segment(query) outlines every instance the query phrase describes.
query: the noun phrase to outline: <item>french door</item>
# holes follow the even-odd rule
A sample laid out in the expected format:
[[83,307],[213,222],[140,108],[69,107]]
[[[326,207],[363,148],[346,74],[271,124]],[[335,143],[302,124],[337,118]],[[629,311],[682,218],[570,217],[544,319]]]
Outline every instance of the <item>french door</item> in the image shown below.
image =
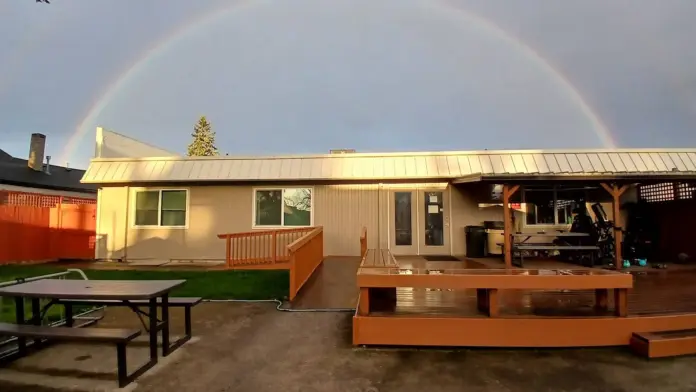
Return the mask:
[[447,255],[451,254],[450,242],[448,193],[443,189],[399,189],[390,191],[389,198],[389,225],[390,249],[394,255]]

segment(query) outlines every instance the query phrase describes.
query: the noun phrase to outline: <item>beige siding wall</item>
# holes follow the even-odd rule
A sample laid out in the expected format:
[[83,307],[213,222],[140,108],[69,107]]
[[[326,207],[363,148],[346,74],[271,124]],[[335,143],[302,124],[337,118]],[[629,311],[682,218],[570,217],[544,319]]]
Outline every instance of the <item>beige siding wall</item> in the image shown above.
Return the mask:
[[144,188],[111,187],[102,189],[99,202],[99,220],[97,228],[99,237],[98,258],[113,259],[125,257],[130,260],[143,259],[167,260],[172,259],[196,259],[223,260],[225,255],[224,241],[217,238],[218,233],[249,231],[251,227],[251,211],[252,201],[250,187],[236,187],[208,186],[189,188],[189,215],[187,228],[141,228],[133,227],[133,208],[134,192]]
[[[198,186],[186,188],[189,192],[189,215],[187,228],[133,228],[133,202],[135,192],[146,188],[132,187],[108,187],[100,190],[97,257],[101,259],[115,259],[126,258],[130,260],[152,259],[157,260],[223,260],[225,256],[225,242],[217,238],[218,233],[252,232],[253,186]],[[378,184],[362,185],[331,185],[313,186],[313,204],[314,224],[325,227],[325,255],[359,255],[359,238],[361,227],[366,226],[368,230],[368,244],[377,244],[380,237],[379,226],[386,224],[380,221]],[[161,189],[183,189],[179,188],[156,188]]]
[[[146,188],[132,187],[107,187],[100,190],[97,257],[101,259],[162,260],[222,260],[225,256],[224,241],[217,238],[218,233],[252,232],[253,186],[197,186],[187,188],[189,192],[189,215],[187,228],[133,228],[133,202],[135,192]],[[388,190],[399,188],[418,188],[420,184],[383,185],[375,184],[349,184],[343,185],[313,185],[313,213],[314,225],[324,226],[325,255],[359,256],[359,235],[362,226],[368,227],[368,247],[388,248],[389,244],[388,226],[390,197]],[[459,225],[455,216],[469,217],[469,212],[460,210],[471,206],[466,203],[458,203],[453,199],[452,207],[459,208],[459,215],[453,214],[453,225],[464,226],[469,219]],[[462,239],[455,237],[453,242],[458,246]]]
[[452,217],[451,221],[452,251],[452,255],[462,255],[466,254],[465,232],[465,226],[476,225],[482,225],[484,221],[503,221],[502,207],[493,207],[479,208],[479,201],[474,195],[477,193],[456,187],[451,187],[451,195]]
[[380,195],[378,184],[366,184],[364,185],[335,185],[315,186],[313,199],[314,217],[314,224],[324,226],[325,255],[335,255],[356,256],[360,254],[359,241],[360,231],[363,226],[367,227],[368,238],[368,246],[375,247],[380,238],[380,221],[381,217],[379,201]]
[[[188,227],[179,229],[163,228],[137,228],[132,226],[134,192],[144,188],[132,187],[109,187],[101,189],[99,197],[97,257],[101,259],[115,259],[126,258],[130,260],[146,259],[165,260],[223,260],[225,256],[225,242],[217,238],[218,233],[252,232],[253,186],[197,186],[189,188],[189,210]],[[424,184],[380,185],[376,184],[348,185],[313,185],[313,213],[314,225],[324,226],[325,255],[355,256],[359,254],[359,235],[361,227],[368,227],[368,247],[389,248],[389,211],[391,200],[389,190],[400,188],[423,188]],[[452,254],[461,255],[466,254],[464,227],[470,225],[480,225],[487,220],[502,221],[502,208],[479,208],[481,190],[469,187],[449,187],[451,212],[450,227]],[[524,225],[524,213],[516,212],[517,231],[538,231],[539,227]],[[628,201],[635,198],[635,192],[631,189],[621,201]],[[605,203],[605,208],[611,220],[611,203]]]

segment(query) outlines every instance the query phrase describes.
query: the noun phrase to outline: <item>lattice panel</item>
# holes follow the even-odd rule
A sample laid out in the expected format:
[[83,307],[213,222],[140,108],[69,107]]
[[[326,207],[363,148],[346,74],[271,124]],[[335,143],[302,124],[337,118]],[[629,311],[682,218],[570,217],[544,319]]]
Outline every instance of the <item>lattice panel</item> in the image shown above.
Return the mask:
[[96,204],[96,200],[76,197],[68,197],[52,195],[46,195],[37,193],[15,192],[3,191],[5,192],[0,192],[0,204],[7,205],[46,207],[51,208],[55,207],[59,204],[72,204],[77,205],[92,204]]
[[640,198],[646,201],[651,202],[656,202],[671,201],[675,199],[675,191],[673,183],[662,183],[662,184],[640,185]]
[[678,186],[677,190],[678,198],[681,199],[692,199],[696,198],[696,184],[690,183],[679,183]]

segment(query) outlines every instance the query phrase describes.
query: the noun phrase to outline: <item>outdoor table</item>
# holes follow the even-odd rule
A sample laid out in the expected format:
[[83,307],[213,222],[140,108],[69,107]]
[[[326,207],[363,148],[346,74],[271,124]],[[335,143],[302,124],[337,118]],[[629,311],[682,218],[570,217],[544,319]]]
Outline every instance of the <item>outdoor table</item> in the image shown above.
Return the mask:
[[517,243],[524,243],[533,237],[548,238],[576,237],[588,237],[590,233],[574,232],[545,232],[541,233],[516,233],[512,234],[512,238],[525,238]]
[[[184,284],[186,280],[141,280],[137,281],[115,280],[48,280],[41,280],[0,288],[0,296],[14,297],[16,309],[16,323],[40,325],[44,314],[53,305],[58,304],[62,300],[88,300],[98,304],[102,301],[106,304],[115,301],[121,301],[137,313],[146,315],[149,319],[149,336],[150,360],[148,368],[157,363],[157,343],[158,331],[162,332],[163,357],[170,353],[169,336],[169,307],[168,303],[169,293],[174,289]],[[136,307],[128,302],[137,300],[148,300],[148,312],[140,312]],[[32,317],[29,321],[25,318],[24,301],[27,297],[31,299]],[[72,306],[66,304],[66,327],[72,327]],[[26,350],[26,338],[18,338],[18,347],[20,352]],[[51,301],[41,309],[40,299],[48,299]],[[157,306],[161,307],[161,319],[158,323]]]

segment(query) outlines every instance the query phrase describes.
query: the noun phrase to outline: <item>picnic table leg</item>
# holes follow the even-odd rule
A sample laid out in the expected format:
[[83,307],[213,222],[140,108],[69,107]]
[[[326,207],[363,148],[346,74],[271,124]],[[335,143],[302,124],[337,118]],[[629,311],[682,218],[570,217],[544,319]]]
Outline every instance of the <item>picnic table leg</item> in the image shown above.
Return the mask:
[[487,289],[488,305],[488,315],[491,317],[498,317],[499,315],[498,289]]
[[596,289],[595,292],[595,308],[598,310],[602,311],[606,311],[608,307],[608,289]]
[[628,306],[627,295],[627,289],[614,289],[615,303],[615,313],[617,317],[626,317],[628,312],[627,310]]
[[162,353],[163,357],[169,355],[170,351],[169,340],[169,311],[168,294],[163,295],[161,300],[162,314]]
[[149,334],[150,358],[150,362],[153,364],[157,363],[158,349],[157,345],[158,345],[157,339],[158,335],[157,310],[157,299],[152,297],[149,301]]
[[191,311],[191,307],[187,305],[184,309],[185,323],[185,334],[187,338],[191,338],[192,336],[192,330]]
[[[26,322],[25,316],[24,301],[24,297],[15,297],[15,316],[17,324],[25,324]],[[20,356],[26,355],[26,337],[17,337],[17,345]]]
[[31,323],[34,325],[40,326],[42,321],[41,314],[41,309],[40,302],[39,298],[32,298],[31,301],[31,308],[32,312]]
[[64,303],[65,317],[66,327],[73,327],[74,322],[73,315],[73,309],[72,304],[66,303]]

